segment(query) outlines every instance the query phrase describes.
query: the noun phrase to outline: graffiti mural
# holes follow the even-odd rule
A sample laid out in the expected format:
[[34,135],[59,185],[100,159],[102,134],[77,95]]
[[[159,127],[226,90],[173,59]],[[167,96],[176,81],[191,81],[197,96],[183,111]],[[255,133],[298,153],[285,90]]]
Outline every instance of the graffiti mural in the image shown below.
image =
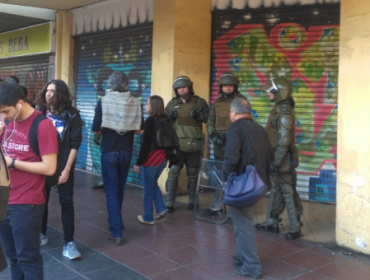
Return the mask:
[[[79,42],[77,76],[77,105],[80,111],[85,124],[83,133],[85,139],[78,156],[78,167],[101,173],[100,151],[99,147],[94,143],[94,139],[91,127],[94,114],[94,110],[97,102],[105,93],[109,87],[108,83],[108,79],[111,74],[115,72],[122,72],[126,74],[129,80],[129,90],[134,97],[138,98],[141,102],[145,102],[148,98],[150,94],[151,78],[151,48],[152,44],[151,26],[138,32],[126,31],[109,36],[106,35],[97,37],[81,38]],[[135,139],[135,143],[132,162],[135,162],[139,149],[139,139]],[[140,183],[140,178],[135,174],[130,172],[128,182]]]
[[[328,24],[312,26],[306,22],[281,22],[282,17],[275,12],[274,17],[280,21],[229,25],[233,22],[239,22],[237,17],[225,26],[228,19],[223,17],[220,23],[222,35],[214,37],[213,44],[212,103],[218,96],[217,78],[225,72],[229,71],[237,75],[240,81],[239,91],[245,95],[252,104],[254,119],[263,126],[266,124],[268,115],[273,105],[269,100],[268,95],[260,89],[270,78],[283,76],[293,81],[293,96],[296,102],[296,144],[300,152],[300,165],[298,169],[298,190],[308,199],[329,202],[335,201],[337,132],[338,64],[339,24]],[[289,14],[296,18],[296,10]],[[317,11],[316,7],[311,7],[312,11]],[[272,16],[269,10],[266,15]],[[284,14],[288,11],[279,10]]]
[[28,93],[27,98],[29,101],[33,102],[37,96],[40,91],[41,91],[48,81],[54,77],[49,77],[49,69],[52,65],[47,62],[36,62],[31,64],[20,61],[9,66],[5,66],[3,69],[0,65],[0,78],[4,80],[10,76],[14,75],[18,77],[21,85],[27,88]]

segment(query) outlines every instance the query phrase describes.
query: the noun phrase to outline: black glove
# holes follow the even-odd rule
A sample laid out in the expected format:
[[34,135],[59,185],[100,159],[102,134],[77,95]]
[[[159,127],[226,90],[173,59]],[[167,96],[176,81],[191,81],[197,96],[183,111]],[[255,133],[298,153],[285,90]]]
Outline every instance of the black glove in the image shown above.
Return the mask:
[[221,135],[218,134],[218,138],[224,143],[226,140],[226,138],[227,134],[225,133]]
[[276,165],[272,164],[270,166],[270,172],[276,174],[278,173],[278,167]]
[[172,121],[173,121],[178,118],[178,114],[176,110],[174,110],[170,112],[169,116]]
[[96,145],[100,145],[101,143],[102,138],[100,134],[98,135],[99,134],[94,134],[94,142]]
[[195,108],[190,111],[190,116],[196,119],[200,119],[199,118],[201,115],[200,111],[199,113]]
[[220,139],[220,138],[217,132],[213,132],[212,134],[211,132],[210,138],[213,143],[218,146],[222,146],[224,142],[224,140]]

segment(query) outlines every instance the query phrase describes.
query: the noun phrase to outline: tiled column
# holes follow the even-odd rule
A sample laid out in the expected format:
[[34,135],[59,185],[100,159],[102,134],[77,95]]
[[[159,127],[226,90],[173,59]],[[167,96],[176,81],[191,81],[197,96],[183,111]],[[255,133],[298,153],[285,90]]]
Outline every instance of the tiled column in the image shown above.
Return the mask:
[[[174,95],[172,88],[173,81],[177,76],[184,75],[188,76],[192,79],[194,86],[195,94],[203,98],[208,102],[209,98],[210,74],[211,44],[211,0],[154,0],[153,40],[152,81],[152,93],[162,96],[166,105]],[[179,192],[185,192],[187,188],[187,181],[182,174],[179,184]],[[164,175],[160,177],[159,182],[162,188],[168,175]]]

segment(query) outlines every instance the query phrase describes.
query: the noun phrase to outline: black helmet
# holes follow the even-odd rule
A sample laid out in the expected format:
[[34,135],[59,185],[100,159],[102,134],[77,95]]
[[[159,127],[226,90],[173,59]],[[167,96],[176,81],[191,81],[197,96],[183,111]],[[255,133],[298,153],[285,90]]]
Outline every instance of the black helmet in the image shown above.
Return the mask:
[[287,100],[291,97],[292,97],[293,91],[292,83],[287,79],[284,77],[277,77],[279,78],[272,79],[265,84],[262,88],[265,92],[271,93],[275,96],[273,101],[278,103],[282,101]]
[[173,89],[177,97],[179,96],[177,92],[177,88],[185,87],[188,86],[189,88],[189,94],[194,96],[193,83],[189,77],[185,76],[180,76],[176,78],[173,83]]
[[231,73],[225,73],[220,77],[218,81],[220,95],[222,92],[222,86],[225,85],[234,85],[235,87],[234,93],[238,92],[238,88],[239,82],[238,78],[233,74]]

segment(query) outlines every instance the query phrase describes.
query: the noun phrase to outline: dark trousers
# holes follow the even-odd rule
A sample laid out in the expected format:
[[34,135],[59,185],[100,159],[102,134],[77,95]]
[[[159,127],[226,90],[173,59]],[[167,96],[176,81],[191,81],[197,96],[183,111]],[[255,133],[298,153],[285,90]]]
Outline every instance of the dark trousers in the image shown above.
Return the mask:
[[102,174],[104,183],[104,187],[107,200],[108,219],[111,233],[113,237],[121,237],[123,232],[124,228],[121,211],[124,197],[124,189],[126,182],[131,162],[132,154],[131,152],[122,151],[120,152],[102,152],[101,156],[102,170]]
[[44,204],[40,205],[19,204],[15,205],[8,205],[7,215],[4,221],[0,225],[0,239],[4,248],[5,253],[9,263],[12,280],[43,280],[43,261],[40,252],[40,246],[39,239],[41,228],[41,219],[44,208]]
[[[74,209],[73,196],[74,174],[74,170],[71,169],[68,180],[63,184],[57,186],[58,190],[59,197],[59,201],[61,206],[61,215],[64,234],[64,238],[65,244],[73,240],[74,234]],[[45,209],[42,218],[42,226],[41,233],[46,235],[47,231],[48,209],[48,204],[50,193],[51,188],[48,186],[45,187],[46,195],[46,200]]]

